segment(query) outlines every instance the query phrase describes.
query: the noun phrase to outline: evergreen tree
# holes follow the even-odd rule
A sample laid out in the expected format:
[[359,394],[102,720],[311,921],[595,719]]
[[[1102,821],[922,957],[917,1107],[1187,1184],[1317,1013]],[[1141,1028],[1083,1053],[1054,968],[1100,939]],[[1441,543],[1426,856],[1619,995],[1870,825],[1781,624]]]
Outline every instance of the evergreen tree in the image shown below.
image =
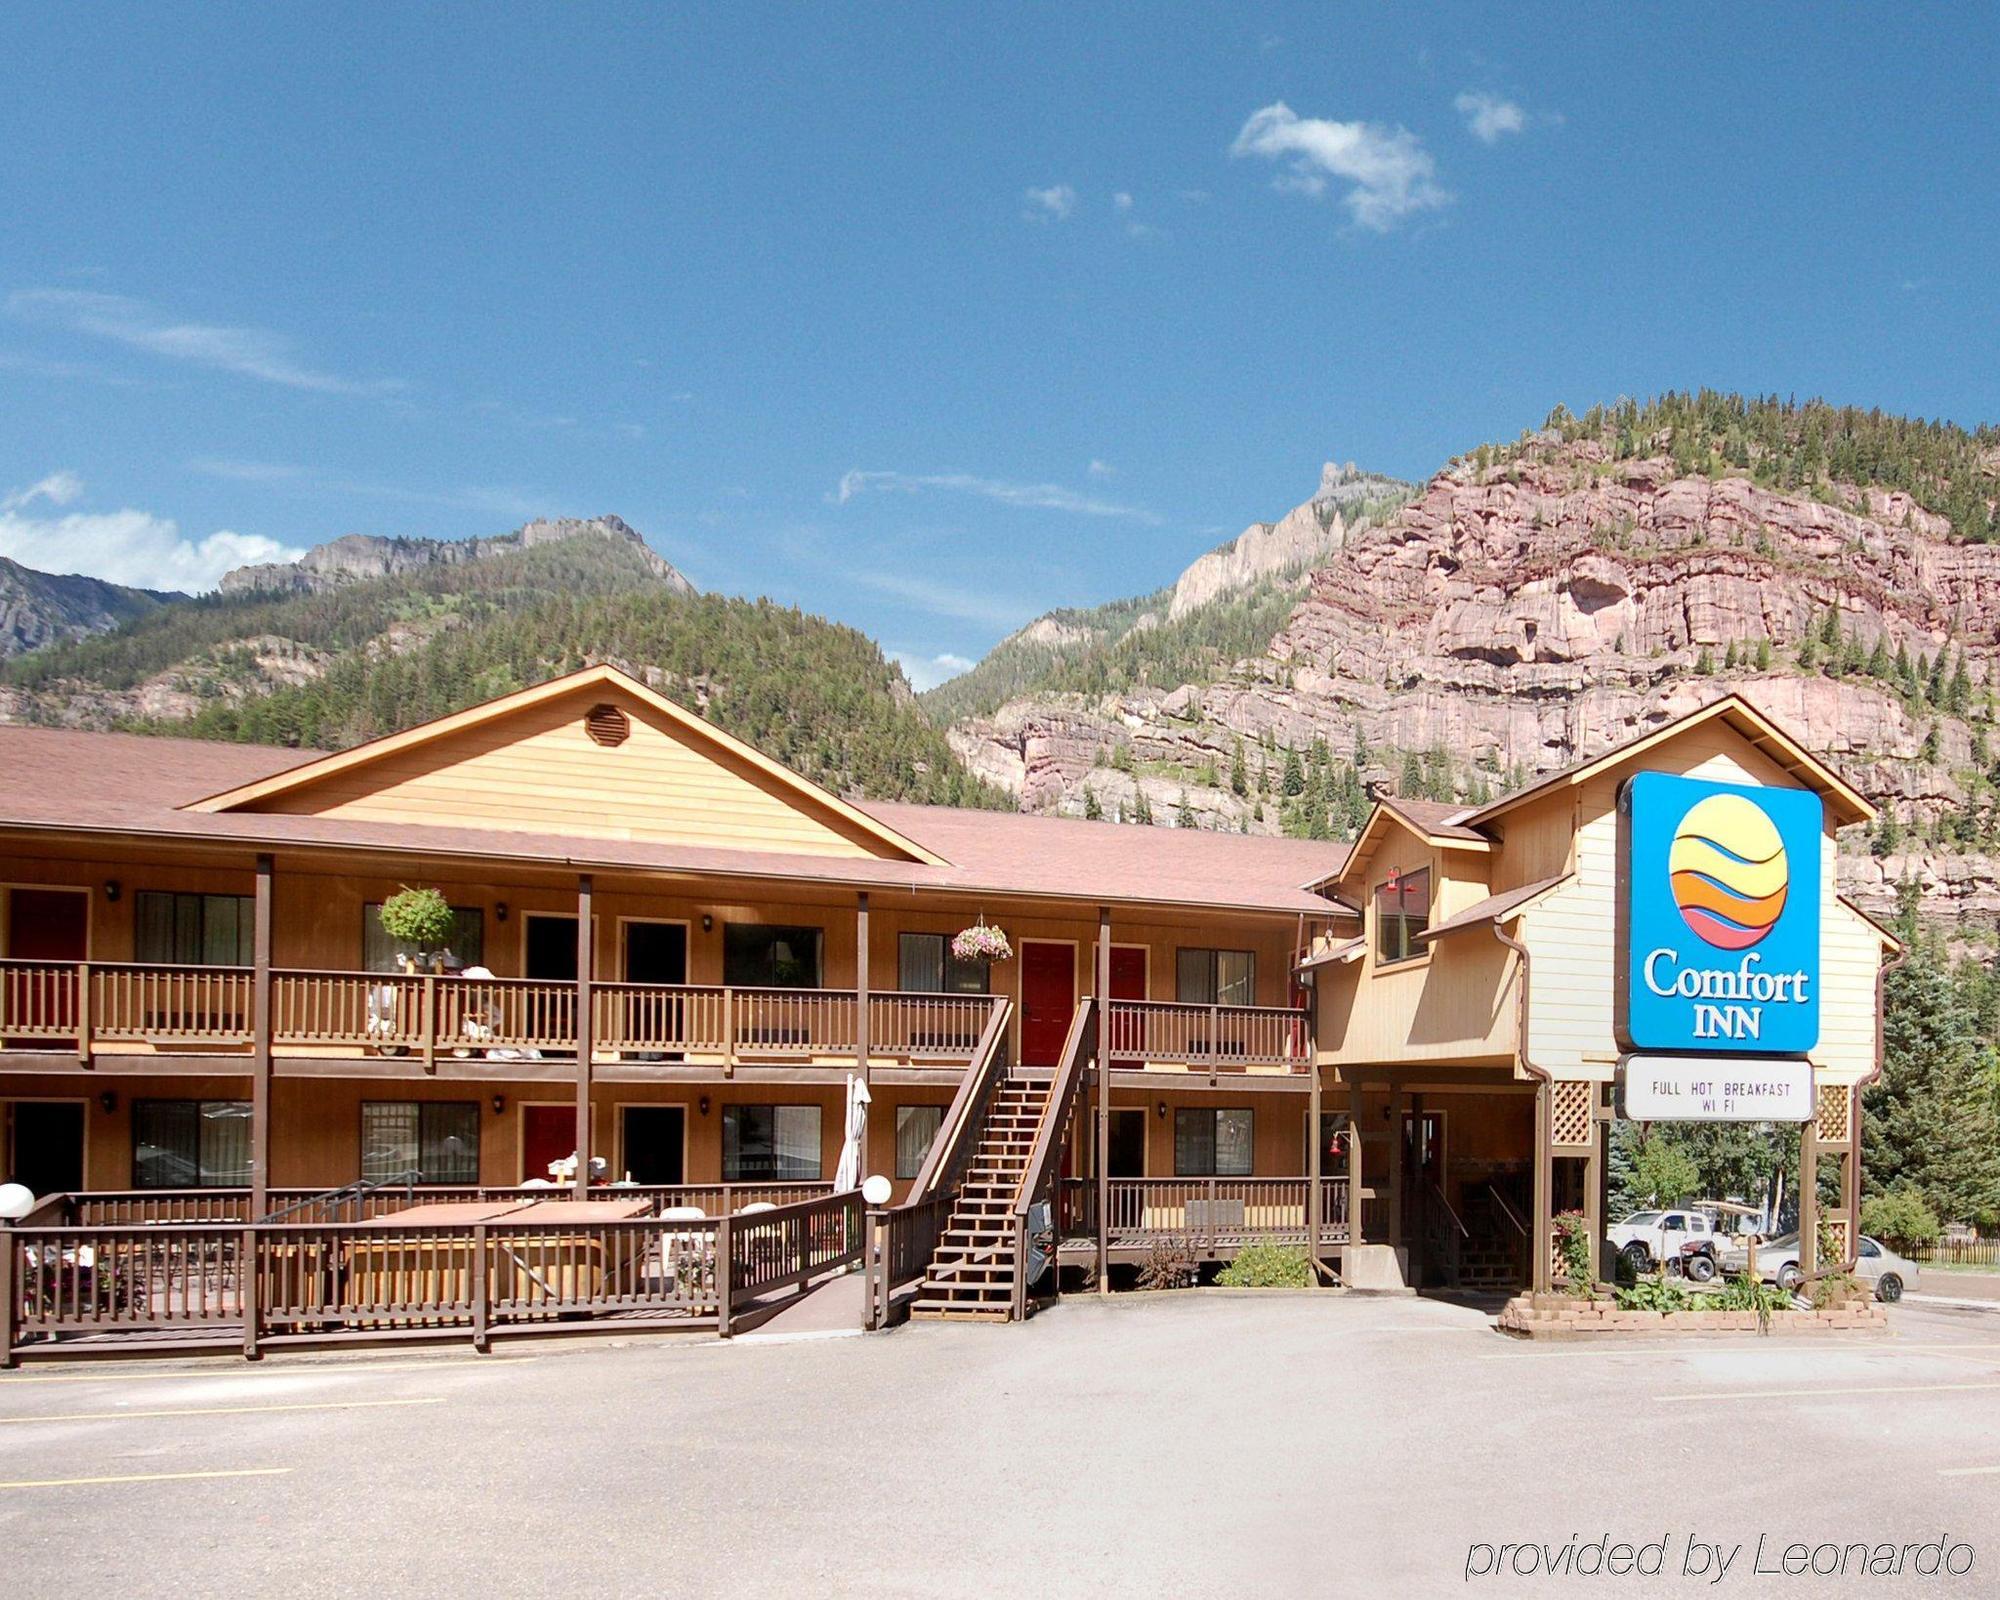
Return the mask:
[[1186,790],[1184,787],[1179,793],[1175,816],[1175,827],[1190,829],[1197,827],[1197,820]]
[[1135,804],[1134,819],[1138,824],[1150,826],[1155,821],[1148,796],[1143,787],[1136,787],[1135,792]]
[[1102,820],[1103,810],[1095,791],[1090,785],[1086,784],[1084,788],[1083,801],[1083,815],[1088,820]]
[[1239,736],[1234,740],[1229,775],[1229,785],[1232,792],[1239,797],[1245,797],[1249,792],[1249,784],[1245,759],[1243,739]]
[[1715,663],[1712,651],[1709,646],[1703,645],[1697,657],[1694,668],[1697,675],[1710,676],[1715,673]]
[[1305,774],[1296,748],[1288,748],[1286,752],[1282,782],[1282,791],[1287,796],[1297,796],[1303,793],[1305,788]]
[[1760,672],[1766,672],[1771,668],[1772,655],[1769,639],[1761,636],[1755,643],[1755,667]]

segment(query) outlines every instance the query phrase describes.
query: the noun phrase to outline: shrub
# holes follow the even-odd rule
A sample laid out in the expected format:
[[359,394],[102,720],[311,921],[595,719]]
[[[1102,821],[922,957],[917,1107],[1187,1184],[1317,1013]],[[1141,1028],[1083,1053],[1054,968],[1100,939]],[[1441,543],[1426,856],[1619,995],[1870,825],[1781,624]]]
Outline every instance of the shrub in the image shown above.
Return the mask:
[[1678,1282],[1668,1279],[1663,1274],[1641,1277],[1632,1287],[1617,1290],[1615,1299],[1619,1309],[1671,1312],[1695,1309],[1697,1298]]
[[1865,1303],[1871,1298],[1871,1292],[1852,1272],[1836,1271],[1814,1278],[1804,1289],[1814,1309],[1837,1308],[1858,1302]]
[[1230,1287],[1270,1287],[1303,1288],[1310,1286],[1311,1270],[1304,1248],[1269,1243],[1257,1243],[1246,1247],[1217,1275],[1216,1283]]
[[1898,1188],[1868,1199],[1862,1209],[1862,1231],[1888,1242],[1899,1251],[1934,1243],[1941,1234],[1941,1226],[1937,1215],[1919,1193],[1909,1188]]
[[378,915],[383,930],[392,938],[427,951],[444,949],[456,933],[456,918],[444,894],[435,888],[413,888],[406,885],[382,902]]
[[1183,1240],[1163,1240],[1153,1246],[1137,1275],[1137,1287],[1143,1290],[1181,1289],[1193,1286],[1198,1277],[1199,1265],[1192,1246]]
[[1561,1266],[1569,1294],[1587,1298],[1593,1291],[1590,1240],[1586,1220],[1581,1212],[1568,1211],[1556,1216],[1554,1223]]

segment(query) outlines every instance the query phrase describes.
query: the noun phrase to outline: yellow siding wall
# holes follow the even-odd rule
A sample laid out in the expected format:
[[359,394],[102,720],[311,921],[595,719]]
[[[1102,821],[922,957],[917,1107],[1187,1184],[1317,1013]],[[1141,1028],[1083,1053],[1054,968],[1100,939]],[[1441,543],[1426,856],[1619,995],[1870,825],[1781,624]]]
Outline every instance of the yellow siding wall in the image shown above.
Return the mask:
[[[836,812],[782,786],[762,769],[680,728],[630,694],[604,685],[336,773],[295,793],[280,795],[245,809],[396,822],[463,826],[846,857],[893,854]],[[631,718],[631,737],[616,747],[598,746],[585,732],[584,715],[598,703],[616,704]]]
[[[1576,835],[1573,879],[1542,900],[1523,917],[1521,935],[1533,953],[1530,1005],[1530,1054],[1536,1065],[1561,1077],[1613,1078],[1618,1050],[1615,1025],[1618,828],[1615,796],[1627,769],[1591,779],[1576,791],[1561,791],[1507,819],[1511,835],[1522,831],[1566,829],[1572,804],[1582,819]],[[1836,841],[1824,837],[1820,867],[1822,902],[1821,1044],[1811,1057],[1830,1082],[1853,1082],[1873,1068],[1875,973],[1880,944],[1866,922],[1835,898]],[[1644,767],[1713,781],[1796,787],[1796,780],[1723,726],[1710,722],[1651,753]]]

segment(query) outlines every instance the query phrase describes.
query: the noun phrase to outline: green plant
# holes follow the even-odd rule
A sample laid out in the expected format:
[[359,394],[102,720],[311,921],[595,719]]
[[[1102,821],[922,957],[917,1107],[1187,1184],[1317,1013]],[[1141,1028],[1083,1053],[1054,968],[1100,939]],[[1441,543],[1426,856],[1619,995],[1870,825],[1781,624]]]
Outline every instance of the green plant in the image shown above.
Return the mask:
[[456,917],[444,894],[435,888],[413,888],[406,885],[383,901],[378,914],[382,928],[391,938],[424,951],[440,950],[446,947],[456,932]]
[[1180,1289],[1193,1286],[1198,1277],[1199,1265],[1192,1246],[1184,1240],[1172,1239],[1155,1243],[1137,1274],[1137,1287],[1144,1290]]
[[1217,1275],[1216,1283],[1230,1287],[1271,1287],[1304,1288],[1309,1286],[1311,1270],[1304,1248],[1271,1243],[1257,1243],[1246,1247]]
[[1859,1302],[1865,1303],[1872,1293],[1853,1273],[1845,1271],[1831,1271],[1812,1279],[1805,1287],[1807,1297],[1816,1309],[1836,1308]]
[[1585,1217],[1578,1211],[1567,1211],[1555,1217],[1554,1224],[1561,1267],[1568,1291],[1573,1296],[1588,1297],[1593,1291],[1593,1275],[1591,1265],[1591,1242]]
[[1887,1241],[1899,1251],[1934,1243],[1942,1232],[1937,1214],[1913,1188],[1900,1187],[1870,1198],[1864,1204],[1862,1214],[1862,1232]]
[[1640,1277],[1632,1287],[1617,1290],[1615,1297],[1618,1309],[1670,1312],[1694,1309],[1698,1298],[1679,1283],[1659,1274]]

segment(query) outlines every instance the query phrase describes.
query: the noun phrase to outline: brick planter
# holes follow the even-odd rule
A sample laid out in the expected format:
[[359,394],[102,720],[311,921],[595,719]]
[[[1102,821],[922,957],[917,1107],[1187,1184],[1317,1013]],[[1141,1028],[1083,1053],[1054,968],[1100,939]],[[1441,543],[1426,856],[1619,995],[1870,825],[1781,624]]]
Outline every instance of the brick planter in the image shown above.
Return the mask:
[[[1557,1294],[1523,1294],[1508,1302],[1497,1321],[1498,1329],[1513,1336],[1534,1339],[1570,1339],[1639,1334],[1705,1335],[1762,1332],[1756,1311],[1689,1310],[1672,1312],[1620,1309],[1612,1301],[1579,1299]],[[1767,1315],[1771,1334],[1810,1334],[1834,1332],[1886,1332],[1889,1325],[1886,1306],[1870,1301],[1822,1310],[1776,1310]]]

